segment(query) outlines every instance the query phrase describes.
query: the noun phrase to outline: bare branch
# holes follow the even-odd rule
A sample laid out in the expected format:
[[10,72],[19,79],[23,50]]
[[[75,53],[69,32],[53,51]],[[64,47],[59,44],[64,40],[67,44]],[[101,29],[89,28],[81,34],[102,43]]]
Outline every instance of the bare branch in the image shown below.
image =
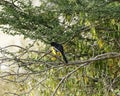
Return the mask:
[[[108,59],[118,57],[120,57],[120,54],[115,52],[111,52],[111,53],[102,54],[90,59],[91,60],[81,61],[83,62],[79,61],[78,61],[75,63],[74,64],[82,64],[78,66],[80,67],[78,67],[74,70],[69,73],[61,79],[61,80],[56,87],[52,95],[50,96],[56,96],[54,95],[58,92],[57,91],[63,82],[70,76],[82,67],[88,65],[88,64],[92,64],[92,62],[100,60]],[[71,64],[74,65],[71,63],[69,64]]]

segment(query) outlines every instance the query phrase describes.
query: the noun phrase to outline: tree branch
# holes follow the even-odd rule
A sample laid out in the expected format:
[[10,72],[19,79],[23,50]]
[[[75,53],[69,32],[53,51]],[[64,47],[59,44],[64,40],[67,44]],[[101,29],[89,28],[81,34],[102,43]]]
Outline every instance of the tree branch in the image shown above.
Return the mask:
[[114,52],[111,52],[107,53],[101,54],[89,59],[89,60],[80,61],[80,60],[72,62],[68,62],[70,63],[66,65],[77,65],[87,63],[95,62],[96,61],[108,59],[117,58],[118,57],[119,58],[120,57],[120,53]]
[[80,67],[78,67],[74,70],[69,73],[61,79],[61,80],[56,87],[52,95],[50,96],[56,96],[54,95],[58,92],[57,91],[63,82],[70,76],[82,67],[85,66],[89,65],[87,64],[92,64],[92,62],[101,60],[113,58],[120,57],[120,53],[112,52],[103,54],[99,55],[95,56],[97,57],[92,58],[89,60],[81,61],[73,62],[68,64],[68,65],[72,64],[71,65],[75,64],[79,65],[77,64],[82,64],[78,66]]
[[63,82],[68,78],[70,77],[68,76],[70,76],[82,67],[88,64],[86,63],[83,65],[81,65],[74,70],[70,72],[61,79],[61,80],[56,87],[52,95],[50,96],[56,96],[54,95],[58,92],[57,91]]

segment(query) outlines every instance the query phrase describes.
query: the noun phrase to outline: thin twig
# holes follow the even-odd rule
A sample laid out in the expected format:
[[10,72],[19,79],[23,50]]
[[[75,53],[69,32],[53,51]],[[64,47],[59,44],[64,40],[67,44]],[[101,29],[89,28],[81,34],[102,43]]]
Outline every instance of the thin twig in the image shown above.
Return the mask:
[[87,65],[89,63],[84,63],[86,64],[83,64],[78,67],[74,70],[69,73],[61,79],[61,80],[56,87],[52,95],[50,96],[56,96],[54,95],[58,92],[57,91],[63,82],[68,78],[70,77],[68,76],[70,76],[82,67]]

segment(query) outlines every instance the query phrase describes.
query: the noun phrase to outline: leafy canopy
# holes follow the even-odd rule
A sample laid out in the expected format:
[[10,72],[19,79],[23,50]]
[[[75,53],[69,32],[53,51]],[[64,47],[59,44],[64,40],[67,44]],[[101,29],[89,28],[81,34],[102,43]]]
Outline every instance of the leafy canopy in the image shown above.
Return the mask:
[[[85,60],[97,56],[103,58],[105,56],[103,53],[113,52],[120,53],[120,0],[40,0],[40,6],[34,6],[32,2],[34,0],[12,0],[8,1],[6,0],[2,0],[0,3],[1,8],[0,13],[0,26],[3,31],[8,34],[15,35],[24,35],[25,38],[29,38],[34,40],[38,40],[48,44],[53,41],[60,43],[65,44],[66,55],[69,61],[80,60]],[[61,94],[63,96],[85,96],[89,95],[94,96],[100,96],[104,94],[104,96],[114,96],[120,92],[119,82],[120,78],[119,71],[120,67],[119,62],[119,58],[107,59],[94,62],[93,65],[85,66],[84,68],[79,69],[79,67],[77,66],[72,67],[70,66],[62,68],[58,65],[55,69],[50,66],[51,69],[48,68],[46,73],[46,65],[51,60],[41,59],[48,61],[44,63],[43,61],[38,62],[41,57],[40,57],[37,53],[38,57],[28,52],[29,51],[23,50],[32,56],[24,60],[20,58],[16,61],[20,63],[20,64],[26,62],[26,63],[33,62],[29,67],[24,65],[25,69],[36,74],[36,69],[39,74],[42,69],[42,73],[38,77],[42,78],[46,77],[48,78],[44,84],[46,89],[47,88],[52,90],[48,90],[40,89],[40,94],[45,94],[43,95],[48,96],[56,89],[57,90],[56,86],[59,87],[59,83],[62,82],[61,79],[66,80],[62,86],[58,90],[57,95]],[[38,82],[37,77],[34,78],[32,83]],[[72,73],[75,74],[68,78]],[[42,55],[40,56],[46,56],[46,54]],[[77,67],[79,70],[75,71]],[[104,55],[98,55],[102,53]],[[61,78],[65,76],[67,78]]]

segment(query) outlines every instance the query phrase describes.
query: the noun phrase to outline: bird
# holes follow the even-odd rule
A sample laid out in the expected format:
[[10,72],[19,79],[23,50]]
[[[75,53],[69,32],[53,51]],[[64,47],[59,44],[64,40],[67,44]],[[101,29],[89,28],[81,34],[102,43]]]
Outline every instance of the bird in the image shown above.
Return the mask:
[[59,44],[55,42],[52,42],[50,43],[53,48],[54,46],[54,50],[57,52],[60,52],[62,54],[63,58],[63,60],[66,62],[64,63],[68,63],[68,61],[65,55],[64,50],[62,44]]

